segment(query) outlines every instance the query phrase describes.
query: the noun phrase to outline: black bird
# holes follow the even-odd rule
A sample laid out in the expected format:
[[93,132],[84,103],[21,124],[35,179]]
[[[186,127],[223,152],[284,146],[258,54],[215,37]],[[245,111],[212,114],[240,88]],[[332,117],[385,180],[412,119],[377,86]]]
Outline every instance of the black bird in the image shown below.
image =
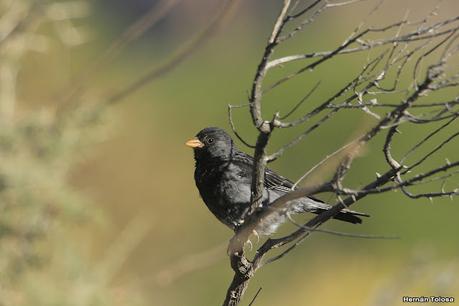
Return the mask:
[[[236,148],[230,136],[222,129],[215,127],[209,127],[202,130],[192,139],[186,142],[186,146],[194,148],[195,168],[194,176],[196,185],[202,198],[209,209],[220,221],[235,231],[244,223],[243,217],[250,206],[253,158]],[[285,215],[279,215],[269,220],[270,224],[266,224],[262,229],[258,228],[258,233],[268,235],[274,232],[278,226],[286,220],[286,214],[295,213],[310,212],[318,214],[331,208],[331,206],[317,199],[310,197],[305,197],[292,201]],[[263,207],[269,207],[270,203],[291,190],[294,186],[293,182],[268,168],[265,173],[263,202]],[[358,216],[368,216],[370,215],[344,209],[333,218],[354,224],[363,222]]]

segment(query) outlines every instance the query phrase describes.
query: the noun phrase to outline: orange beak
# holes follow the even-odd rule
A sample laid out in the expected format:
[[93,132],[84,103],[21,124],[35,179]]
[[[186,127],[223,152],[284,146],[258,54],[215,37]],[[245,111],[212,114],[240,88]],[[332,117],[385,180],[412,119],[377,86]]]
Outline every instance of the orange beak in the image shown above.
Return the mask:
[[193,148],[200,148],[204,147],[204,145],[199,139],[195,138],[189,140],[184,144],[187,146]]

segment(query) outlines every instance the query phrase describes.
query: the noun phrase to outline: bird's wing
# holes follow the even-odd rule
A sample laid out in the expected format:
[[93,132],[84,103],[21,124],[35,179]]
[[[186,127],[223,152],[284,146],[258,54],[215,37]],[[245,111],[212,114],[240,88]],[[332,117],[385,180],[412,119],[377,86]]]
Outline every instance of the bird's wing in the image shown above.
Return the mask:
[[266,188],[273,190],[280,191],[285,193],[290,191],[293,189],[294,183],[288,179],[278,174],[272,170],[268,168],[267,168],[265,172],[265,179],[264,183]]
[[[286,193],[292,190],[294,183],[288,179],[278,174],[274,171],[268,168],[267,168],[265,172],[265,178],[264,185],[267,189],[274,190],[278,191],[282,193]],[[253,158],[249,155],[241,151],[237,151],[233,156],[234,161],[236,161],[241,164],[245,164],[244,171],[247,172],[245,175],[251,178],[253,162]]]
[[[294,183],[290,180],[278,174],[274,171],[268,168],[267,167],[265,174],[265,179],[264,183],[266,188],[276,191],[278,194],[281,193],[287,193],[293,190],[294,188]],[[316,202],[325,204],[325,202],[317,198],[312,196],[308,196],[308,198]]]

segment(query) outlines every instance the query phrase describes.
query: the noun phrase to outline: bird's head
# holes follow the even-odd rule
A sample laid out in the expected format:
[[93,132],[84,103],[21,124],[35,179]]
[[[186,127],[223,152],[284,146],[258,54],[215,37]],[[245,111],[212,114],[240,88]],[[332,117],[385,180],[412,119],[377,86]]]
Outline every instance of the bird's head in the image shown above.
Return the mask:
[[195,138],[191,139],[185,143],[189,147],[193,148],[196,161],[215,160],[228,160],[231,156],[234,149],[233,146],[233,142],[231,138],[223,129],[215,127],[207,127],[196,134]]

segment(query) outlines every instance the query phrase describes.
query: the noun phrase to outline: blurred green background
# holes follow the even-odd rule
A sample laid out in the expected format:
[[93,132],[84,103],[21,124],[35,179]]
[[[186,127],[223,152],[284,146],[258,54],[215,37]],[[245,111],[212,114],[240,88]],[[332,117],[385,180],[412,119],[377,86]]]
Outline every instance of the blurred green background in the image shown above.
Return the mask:
[[[166,63],[176,50],[205,27],[220,9],[221,2],[207,0],[179,1],[150,29],[131,42],[108,62],[101,57],[114,40],[145,13],[166,6],[168,1],[143,0],[53,1],[42,2],[2,0],[0,27],[5,34],[17,20],[27,20],[16,35],[1,43],[2,132],[1,137],[0,195],[1,215],[0,305],[221,305],[232,275],[225,247],[233,233],[212,216],[200,199],[193,180],[194,163],[192,152],[182,144],[205,126],[219,126],[228,130],[227,105],[246,103],[253,76],[281,2],[272,0],[242,1],[217,31],[176,67],[112,106],[96,109],[100,102],[154,68]],[[458,199],[411,200],[397,193],[366,198],[353,207],[372,216],[359,227],[330,221],[324,227],[348,232],[400,236],[399,240],[372,240],[337,237],[320,233],[314,234],[286,258],[261,270],[251,283],[242,305],[247,305],[257,290],[263,288],[255,305],[400,305],[403,295],[456,295],[459,289]],[[364,113],[345,112],[270,166],[285,176],[296,179],[321,159],[373,123]],[[264,103],[267,116],[273,111],[288,109],[321,78],[322,84],[316,95],[325,98],[361,69],[367,58],[354,54],[297,79],[290,86],[268,95]],[[330,48],[343,41],[361,21],[374,2],[328,12],[275,56]],[[384,25],[403,17],[408,10],[414,19],[427,15],[438,1],[413,1],[388,1],[367,23],[374,25]],[[380,138],[357,161],[349,183],[357,185],[384,168]],[[59,109],[82,79],[84,88],[67,123],[59,125]],[[236,110],[235,119],[242,134],[253,143],[255,134],[246,108]],[[458,1],[443,1],[437,19],[449,17],[459,12]],[[302,129],[274,134],[272,149],[284,143]],[[442,152],[453,161],[459,148],[457,141]],[[420,132],[407,130],[407,139]],[[450,184],[459,185],[457,178]],[[95,119],[86,115],[96,113]]]

